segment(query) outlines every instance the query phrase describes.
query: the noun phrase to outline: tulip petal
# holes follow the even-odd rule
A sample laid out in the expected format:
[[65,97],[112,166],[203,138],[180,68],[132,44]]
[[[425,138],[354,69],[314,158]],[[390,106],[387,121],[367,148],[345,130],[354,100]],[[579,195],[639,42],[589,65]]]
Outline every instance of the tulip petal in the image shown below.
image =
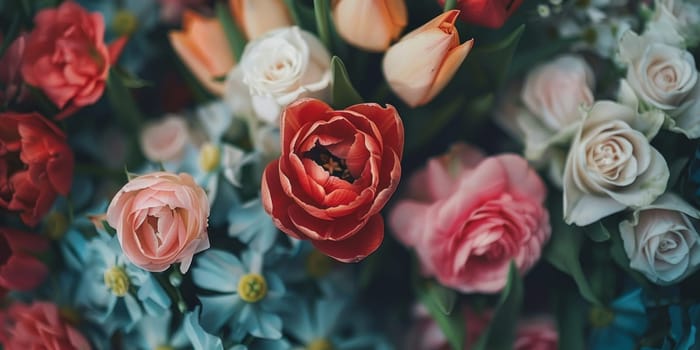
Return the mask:
[[339,241],[321,240],[312,241],[312,244],[323,253],[333,258],[342,262],[358,262],[375,251],[382,244],[384,233],[384,224],[381,215],[373,215],[369,220],[365,226],[352,236],[346,239]]
[[446,58],[442,64],[436,77],[427,95],[421,103],[421,105],[430,101],[441,92],[450,81],[461,65],[469,53],[472,47],[473,47],[474,39],[472,39],[449,51]]
[[[271,217],[276,226],[282,231],[291,236],[298,239],[302,239],[298,233],[293,229],[294,225],[289,219],[287,213],[289,206],[292,206],[293,204],[290,198],[286,196],[279,179],[279,160],[275,160],[266,167],[262,176],[261,193],[260,197],[264,208]],[[274,193],[275,198],[271,197]]]

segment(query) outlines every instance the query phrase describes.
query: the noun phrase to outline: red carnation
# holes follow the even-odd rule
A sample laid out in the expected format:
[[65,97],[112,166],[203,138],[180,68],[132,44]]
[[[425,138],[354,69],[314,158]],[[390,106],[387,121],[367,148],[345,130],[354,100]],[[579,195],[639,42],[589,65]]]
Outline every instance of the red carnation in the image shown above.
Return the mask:
[[58,194],[67,195],[71,186],[74,163],[73,155],[66,142],[66,137],[63,132],[42,116],[36,113],[23,114],[11,112],[0,113],[0,207],[12,211],[19,212],[22,220],[26,225],[35,226],[43,216],[47,213]]

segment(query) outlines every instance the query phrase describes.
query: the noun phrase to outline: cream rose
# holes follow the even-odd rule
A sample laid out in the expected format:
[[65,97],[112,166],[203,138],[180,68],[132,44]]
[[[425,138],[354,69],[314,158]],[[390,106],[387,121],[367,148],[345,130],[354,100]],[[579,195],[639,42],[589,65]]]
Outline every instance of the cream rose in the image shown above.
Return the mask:
[[682,133],[691,138],[700,137],[700,106],[698,106],[698,98],[700,94],[700,86],[698,82],[698,74],[693,56],[688,52],[672,45],[657,41],[651,36],[640,36],[631,31],[627,31],[623,36],[620,42],[620,57],[628,66],[626,80],[637,96],[649,107],[656,108],[666,113],[669,118],[669,128],[673,131]]
[[590,67],[581,57],[573,55],[564,55],[533,69],[527,76],[520,93],[525,109],[520,108],[512,120],[519,133],[524,138],[525,148],[525,157],[529,160],[537,162],[546,162],[549,166],[552,179],[555,183],[561,184],[565,150],[556,149],[558,145],[567,146],[579,127],[582,119],[582,107],[590,107],[594,101],[592,89],[594,85],[594,76]]
[[700,212],[674,194],[667,193],[652,204],[641,209],[635,210],[631,218],[620,223],[619,228],[626,253],[630,259],[630,268],[642,272],[651,282],[662,285],[666,285],[678,282],[696,270],[700,262],[700,246],[697,226]]
[[225,97],[236,113],[252,113],[262,120],[274,124],[278,123],[280,113],[283,107],[302,97],[312,97],[327,100],[331,78],[329,53],[318,39],[311,34],[296,27],[290,27],[272,31],[247,44],[242,55],[240,64],[232,70],[227,79]]
[[595,103],[585,116],[581,127],[575,136],[568,154],[563,177],[564,207],[564,218],[567,223],[582,226],[592,223],[606,216],[623,210],[628,207],[640,207],[650,204],[665,191],[669,175],[668,167],[662,155],[650,145],[649,140],[657,133],[664,119],[660,114],[651,112],[639,115],[632,107],[609,101],[602,101]]

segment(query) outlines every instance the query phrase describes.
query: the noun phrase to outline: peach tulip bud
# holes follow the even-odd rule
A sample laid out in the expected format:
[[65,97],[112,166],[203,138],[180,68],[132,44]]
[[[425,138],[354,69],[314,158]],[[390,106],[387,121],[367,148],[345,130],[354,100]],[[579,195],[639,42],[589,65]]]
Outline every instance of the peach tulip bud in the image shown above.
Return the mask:
[[294,23],[287,7],[282,0],[229,0],[229,6],[236,21],[243,30],[250,41],[273,29],[292,26]]
[[415,107],[427,104],[446,86],[458,69],[470,51],[473,45],[473,39],[460,45],[459,35],[454,25],[460,10],[453,10],[441,14],[429,22],[407,34],[398,42],[390,47],[383,60],[383,69],[384,75],[394,93],[410,106]]
[[340,36],[346,41],[352,45],[368,51],[382,52],[386,50],[394,39],[397,39],[407,23],[407,10],[404,0],[340,0],[335,3],[332,13],[336,28]]
[[223,94],[224,86],[223,82],[217,81],[217,77],[225,76],[234,65],[235,61],[221,23],[216,18],[207,18],[187,9],[183,15],[183,31],[170,31],[169,36],[170,42],[178,55],[189,69],[208,91],[219,96]]

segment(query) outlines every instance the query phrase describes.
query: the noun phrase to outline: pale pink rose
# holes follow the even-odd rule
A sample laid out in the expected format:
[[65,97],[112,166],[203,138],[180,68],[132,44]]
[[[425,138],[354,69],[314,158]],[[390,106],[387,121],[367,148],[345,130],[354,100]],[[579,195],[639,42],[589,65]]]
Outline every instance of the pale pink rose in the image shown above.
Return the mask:
[[74,328],[61,319],[58,308],[53,304],[46,302],[35,302],[30,305],[18,303],[13,304],[6,310],[0,312],[0,344],[7,350],[45,349],[50,350],[87,350],[91,348],[85,337]]
[[541,255],[542,247],[549,238],[551,231],[548,212],[543,205],[546,195],[546,187],[535,171],[520,156],[509,154],[483,158],[479,152],[463,144],[456,144],[447,155],[429,160],[427,168],[414,175],[409,185],[408,198],[399,201],[389,214],[389,225],[400,241],[415,249],[421,262],[424,274],[435,277],[441,284],[465,292],[497,292],[505,286],[511,259],[522,274],[531,268]]
[[527,320],[521,320],[516,331],[516,338],[513,350],[554,350],[558,349],[558,335],[556,326],[553,320],[547,317],[541,317]]
[[172,264],[179,262],[181,272],[185,273],[189,268],[193,255],[208,248],[209,244],[207,229],[210,209],[207,197],[203,189],[197,185],[189,174],[181,173],[177,175],[165,172],[156,172],[132,178],[113,198],[107,210],[107,222],[116,230],[120,244],[127,258],[136,265],[147,270],[157,272],[164,271]]
[[149,160],[157,162],[161,161],[165,162],[170,161],[176,161],[180,160],[184,152],[185,147],[188,143],[190,139],[187,123],[183,118],[176,115],[168,115],[159,121],[152,124],[143,129],[141,133],[141,147],[144,154]]

